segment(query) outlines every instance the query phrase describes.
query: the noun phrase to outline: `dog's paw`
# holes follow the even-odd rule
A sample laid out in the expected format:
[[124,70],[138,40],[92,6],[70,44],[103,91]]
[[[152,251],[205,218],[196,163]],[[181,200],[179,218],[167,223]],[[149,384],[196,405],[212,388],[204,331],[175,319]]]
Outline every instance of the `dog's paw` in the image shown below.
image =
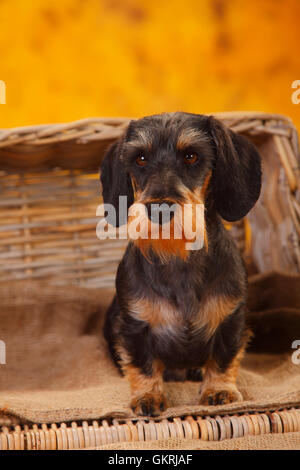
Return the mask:
[[221,405],[228,404],[233,402],[242,400],[242,395],[235,386],[227,387],[217,389],[213,388],[207,388],[200,392],[200,405]]
[[136,415],[145,416],[159,416],[167,407],[167,403],[164,395],[160,394],[148,394],[141,397],[133,398],[131,402],[131,408]]

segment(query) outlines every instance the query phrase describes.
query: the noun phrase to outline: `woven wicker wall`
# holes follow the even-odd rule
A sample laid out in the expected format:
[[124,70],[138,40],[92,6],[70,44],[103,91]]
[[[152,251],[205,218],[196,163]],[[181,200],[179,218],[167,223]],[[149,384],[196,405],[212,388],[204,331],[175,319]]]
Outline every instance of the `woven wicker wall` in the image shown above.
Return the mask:
[[[89,119],[61,125],[48,125],[4,130],[0,131],[0,163],[2,170],[0,174],[1,193],[0,206],[0,282],[9,279],[42,279],[57,283],[73,283],[93,287],[113,285],[115,269],[124,249],[126,241],[112,240],[99,241],[96,236],[96,209],[101,200],[101,191],[98,175],[98,168],[107,146],[123,133],[129,120],[121,118]],[[258,203],[247,219],[230,228],[244,255],[255,271],[262,272],[276,269],[294,272],[300,272],[300,255],[299,154],[296,130],[290,121],[282,116],[257,113],[226,113],[216,115],[237,132],[243,133],[257,144],[263,157],[264,167],[264,179],[262,195]]]

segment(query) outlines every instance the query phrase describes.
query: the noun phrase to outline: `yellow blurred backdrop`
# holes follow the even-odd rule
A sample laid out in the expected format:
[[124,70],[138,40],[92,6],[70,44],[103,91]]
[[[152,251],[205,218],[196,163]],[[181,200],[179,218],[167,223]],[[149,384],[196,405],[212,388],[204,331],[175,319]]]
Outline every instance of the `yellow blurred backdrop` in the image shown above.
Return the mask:
[[69,121],[92,116],[125,116],[136,117],[166,111],[182,110],[201,113],[235,110],[257,110],[289,114],[300,129],[300,106],[292,103],[292,82],[300,78],[300,27],[300,0],[54,0],[1,0],[0,5],[0,79],[6,82],[6,104],[0,106],[0,128],[32,124]]

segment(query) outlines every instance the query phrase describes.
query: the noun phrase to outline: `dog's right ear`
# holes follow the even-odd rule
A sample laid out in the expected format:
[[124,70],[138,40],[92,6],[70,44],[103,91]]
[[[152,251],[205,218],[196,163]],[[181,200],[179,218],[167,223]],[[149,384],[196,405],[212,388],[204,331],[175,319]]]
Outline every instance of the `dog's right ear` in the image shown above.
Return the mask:
[[[116,214],[116,221],[115,226],[118,227],[127,223],[128,209],[134,202],[134,194],[130,177],[126,171],[124,165],[121,160],[123,137],[110,146],[105,156],[100,168],[100,179],[102,184],[103,194],[103,200],[105,204],[111,204],[115,208]],[[120,207],[119,202],[119,196],[127,196],[127,206],[124,211],[122,206]]]

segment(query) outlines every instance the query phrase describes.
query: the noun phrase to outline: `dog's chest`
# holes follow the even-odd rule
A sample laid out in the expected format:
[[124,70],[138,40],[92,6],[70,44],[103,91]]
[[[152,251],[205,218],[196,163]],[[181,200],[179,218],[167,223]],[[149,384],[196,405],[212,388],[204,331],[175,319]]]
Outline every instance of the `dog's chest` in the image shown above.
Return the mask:
[[202,332],[202,336],[207,324],[207,319],[205,315],[205,303],[190,299],[190,305],[182,305],[177,306],[166,299],[159,297],[149,299],[145,298],[141,299],[136,299],[130,302],[130,312],[132,316],[141,321],[146,322],[149,327],[154,338],[162,338],[185,343],[198,335]]
[[204,364],[208,357],[208,349],[209,335],[205,332],[209,331],[201,310],[201,305],[199,304],[197,311],[188,313],[177,309],[169,303],[165,301],[159,304],[155,309],[153,316],[148,323],[151,329],[151,333],[154,354],[161,359],[164,364],[169,368],[179,368],[198,367]]
[[213,344],[216,331],[223,322],[228,314],[235,306],[237,300],[233,301],[223,296],[207,294],[198,300],[195,296],[185,296],[186,305],[180,305],[177,307],[166,299],[159,297],[148,299],[136,300],[130,303],[130,308],[131,314],[137,319],[147,324],[148,328],[148,333],[151,339],[149,344],[152,344],[152,354],[162,360],[168,368],[173,368],[198,367],[204,364],[208,358],[211,348]]

